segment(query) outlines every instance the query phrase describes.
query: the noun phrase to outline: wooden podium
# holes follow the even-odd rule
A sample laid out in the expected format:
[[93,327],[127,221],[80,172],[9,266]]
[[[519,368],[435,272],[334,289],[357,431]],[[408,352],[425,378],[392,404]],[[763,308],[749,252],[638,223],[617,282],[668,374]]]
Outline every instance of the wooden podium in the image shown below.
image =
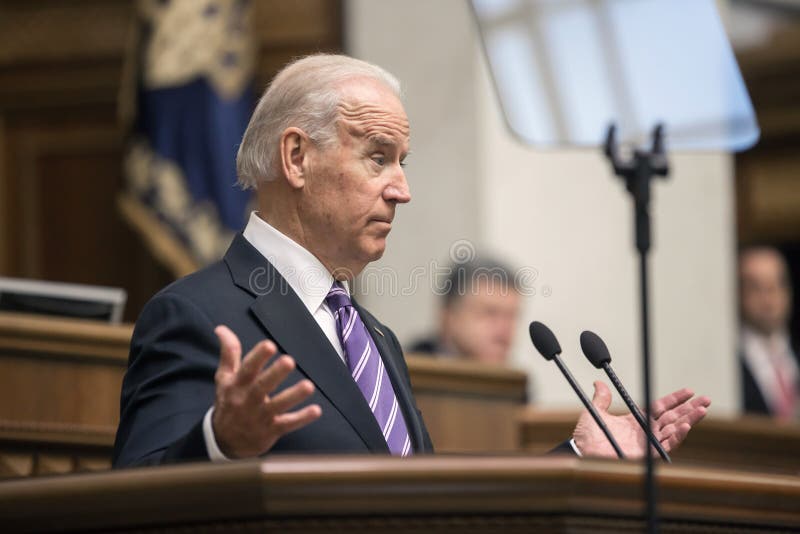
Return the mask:
[[[327,534],[331,532],[509,533],[552,532],[643,532],[642,469],[638,463],[581,460],[574,458],[486,457],[428,457],[409,458],[363,457],[280,458],[224,464],[195,464],[99,473],[21,479],[0,484],[0,513],[5,531],[200,532],[298,532]],[[790,476],[747,474],[718,470],[662,466],[658,470],[662,532],[761,532],[768,529],[800,530],[800,479]]]

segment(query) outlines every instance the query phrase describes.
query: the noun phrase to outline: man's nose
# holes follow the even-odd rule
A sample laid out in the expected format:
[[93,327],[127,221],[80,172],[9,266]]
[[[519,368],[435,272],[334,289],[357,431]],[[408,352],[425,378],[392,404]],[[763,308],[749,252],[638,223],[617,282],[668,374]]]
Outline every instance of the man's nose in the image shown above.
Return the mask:
[[409,187],[404,170],[399,164],[390,184],[388,184],[384,191],[384,199],[388,201],[393,201],[399,203],[407,203],[411,201],[411,196]]

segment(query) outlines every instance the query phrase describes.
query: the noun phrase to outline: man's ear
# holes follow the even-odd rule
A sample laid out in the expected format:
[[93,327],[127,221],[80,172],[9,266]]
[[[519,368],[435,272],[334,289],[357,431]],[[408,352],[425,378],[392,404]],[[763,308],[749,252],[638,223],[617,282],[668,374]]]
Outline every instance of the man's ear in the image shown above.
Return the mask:
[[305,184],[308,168],[309,158],[309,150],[311,146],[311,141],[304,131],[295,127],[289,127],[281,133],[280,146],[281,168],[288,184],[295,189],[302,188]]

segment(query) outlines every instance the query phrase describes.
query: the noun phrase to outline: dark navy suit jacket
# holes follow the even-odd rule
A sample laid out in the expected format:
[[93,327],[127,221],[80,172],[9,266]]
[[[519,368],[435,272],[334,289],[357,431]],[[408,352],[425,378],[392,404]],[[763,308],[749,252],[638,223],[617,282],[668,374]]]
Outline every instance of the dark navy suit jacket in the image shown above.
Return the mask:
[[[333,347],[301,301],[271,265],[240,233],[234,240],[223,260],[178,281],[159,292],[144,308],[138,320],[132,337],[128,369],[122,385],[120,422],[115,442],[113,462],[115,467],[208,459],[201,423],[215,396],[214,375],[219,361],[219,343],[213,331],[217,325],[225,324],[241,339],[243,355],[262,339],[273,339],[281,353],[291,354],[298,365],[279,389],[287,387],[306,377],[316,385],[316,391],[304,405],[316,403],[323,409],[321,418],[307,426],[280,438],[269,453],[390,453],[381,431],[366,401]],[[354,302],[383,359],[408,427],[415,453],[433,452],[432,443],[413,397],[408,372],[399,343],[393,332]]]

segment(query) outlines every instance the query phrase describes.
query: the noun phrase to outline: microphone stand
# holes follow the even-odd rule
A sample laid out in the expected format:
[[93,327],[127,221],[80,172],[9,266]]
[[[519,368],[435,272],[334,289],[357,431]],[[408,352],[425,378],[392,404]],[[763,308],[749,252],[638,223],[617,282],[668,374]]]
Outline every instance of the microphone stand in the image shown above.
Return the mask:
[[[651,245],[651,224],[650,213],[651,181],[654,176],[667,177],[669,170],[664,147],[663,124],[658,124],[654,129],[652,135],[652,146],[649,151],[636,148],[629,160],[623,161],[619,155],[616,137],[616,127],[613,123],[608,130],[605,145],[605,153],[612,165],[615,174],[625,180],[626,189],[631,195],[634,202],[635,224],[635,242],[639,254],[643,374],[645,415],[647,430],[651,432],[650,335],[649,331],[648,272],[648,255]],[[645,484],[647,531],[653,534],[658,533],[657,496],[657,489],[654,476],[654,463],[650,445],[646,440],[645,463],[646,471]]]

